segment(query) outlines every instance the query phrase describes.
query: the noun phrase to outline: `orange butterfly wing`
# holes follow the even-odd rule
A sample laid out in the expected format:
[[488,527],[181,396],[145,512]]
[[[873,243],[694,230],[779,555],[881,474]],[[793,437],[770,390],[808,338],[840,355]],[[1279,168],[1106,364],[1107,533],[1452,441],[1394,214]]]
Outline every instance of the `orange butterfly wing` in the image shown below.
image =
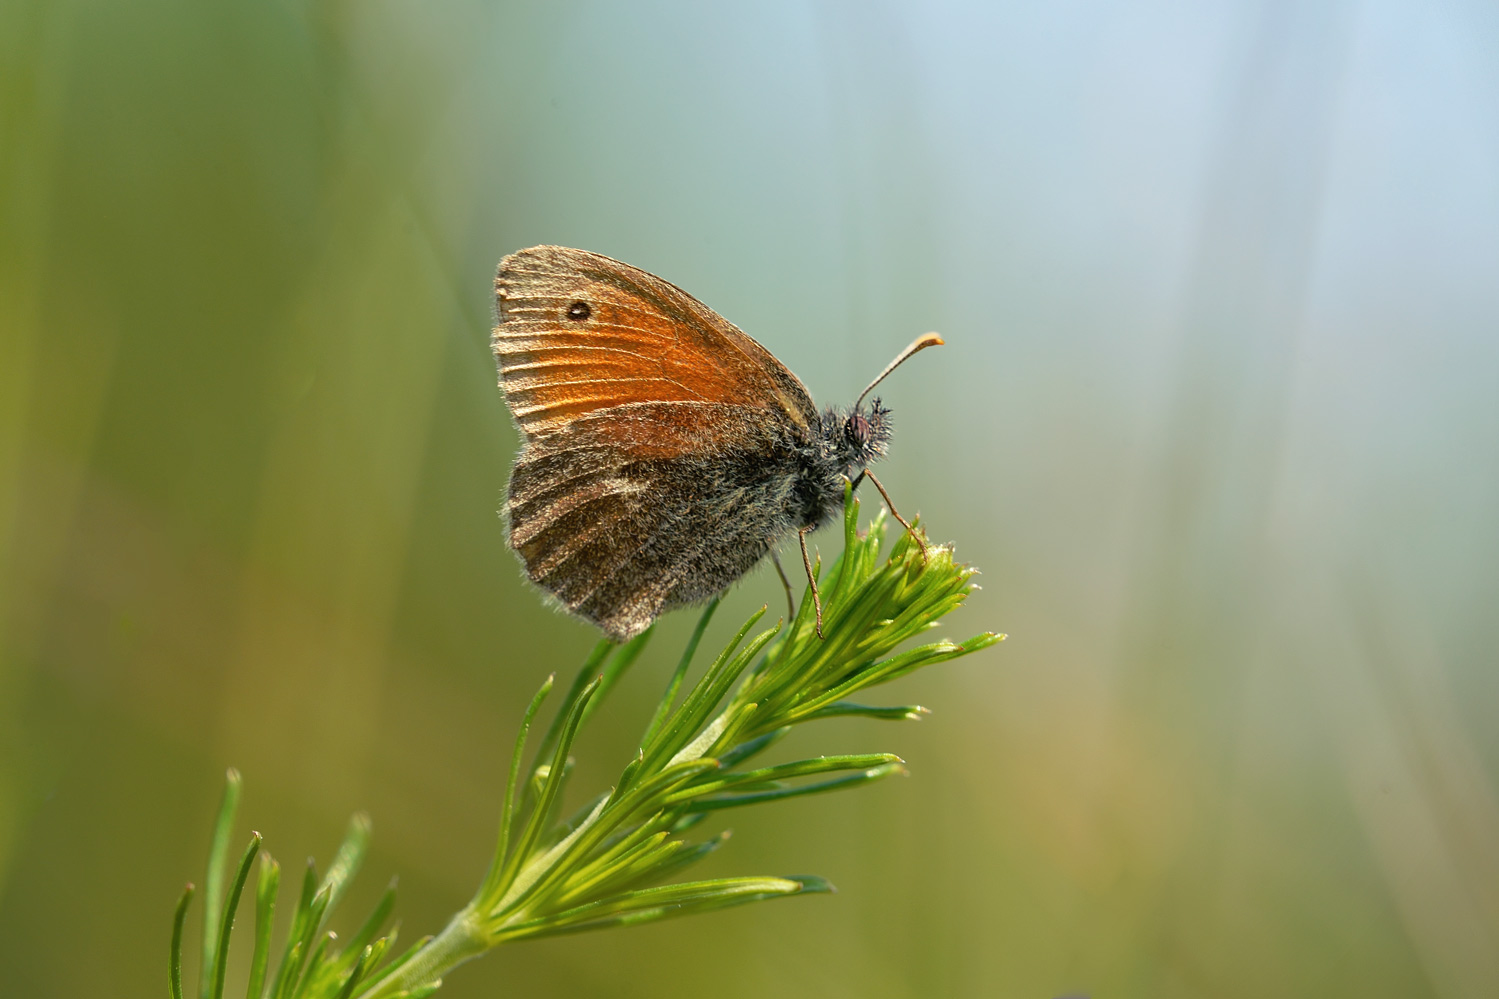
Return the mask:
[[765,349],[687,293],[644,271],[594,253],[540,245],[505,257],[496,278],[499,321],[492,340],[507,401],[526,439],[511,475],[507,508],[510,544],[522,558],[531,579],[569,608],[621,642],[639,633],[663,610],[711,597],[748,571],[792,525],[785,508],[784,484],[796,471],[795,441],[812,441],[820,422],[814,404],[800,381]]
[[818,423],[816,407],[802,383],[764,348],[686,292],[642,270],[596,253],[544,244],[504,257],[495,280],[499,320],[492,337],[506,399],[518,423],[528,438],[555,432],[588,413],[630,403],[706,402],[739,405],[778,412],[806,433]]

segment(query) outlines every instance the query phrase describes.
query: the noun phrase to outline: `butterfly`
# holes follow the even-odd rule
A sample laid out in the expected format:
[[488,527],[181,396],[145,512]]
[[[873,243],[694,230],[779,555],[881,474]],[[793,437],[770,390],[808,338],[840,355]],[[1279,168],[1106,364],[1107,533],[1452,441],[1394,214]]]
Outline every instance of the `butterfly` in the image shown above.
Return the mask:
[[504,257],[496,275],[497,322],[491,339],[505,398],[523,439],[507,490],[508,538],[531,580],[618,642],[640,634],[663,612],[716,597],[796,532],[814,599],[817,632],[821,635],[821,607],[804,537],[840,509],[846,483],[868,476],[895,511],[868,465],[886,454],[891,436],[890,412],[876,399],[862,405],[870,390],[910,355],[944,341],[934,333],[918,338],[879,375],[849,410],[818,410],[804,385],[765,348],[686,292],[645,271],[592,252],[542,244]]

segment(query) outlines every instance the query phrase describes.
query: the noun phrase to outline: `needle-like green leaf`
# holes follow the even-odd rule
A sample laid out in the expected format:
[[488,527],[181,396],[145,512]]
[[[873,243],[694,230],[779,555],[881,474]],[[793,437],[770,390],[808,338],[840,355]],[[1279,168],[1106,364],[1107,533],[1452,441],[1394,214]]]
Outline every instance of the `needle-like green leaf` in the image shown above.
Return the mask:
[[480,898],[490,896],[500,884],[506,868],[506,857],[513,832],[520,771],[526,740],[535,715],[552,688],[556,674],[550,674],[530,703],[526,711],[516,740],[501,809],[499,834],[496,849],[489,871],[476,896]]
[[262,838],[259,833],[254,832],[237,868],[220,921],[220,937],[216,948],[213,972],[212,999],[222,999],[227,963],[227,953],[238,904],[252,865],[260,849]]
[[510,927],[502,934],[502,939],[517,940],[535,936],[584,931],[614,925],[634,925],[669,917],[701,913],[766,899],[807,893],[832,892],[831,885],[819,878],[792,879],[761,877],[741,877],[688,883],[627,892],[555,914]]
[[280,866],[266,850],[260,853],[260,869],[256,893],[256,935],[250,975],[246,991],[247,999],[261,999],[269,957],[275,899],[279,886]]
[[715,597],[706,606],[702,612],[651,720],[640,742],[642,747],[652,743],[666,719],[672,705],[675,701],[704,632],[720,602],[720,598]]
[[226,771],[224,789],[212,836],[204,886],[204,909],[203,936],[201,943],[202,960],[199,977],[199,991],[202,999],[210,999],[213,987],[212,969],[215,963],[217,947],[220,939],[219,922],[221,917],[225,878],[225,866],[233,824],[237,812],[242,780],[237,770],[231,768]]
[[188,883],[178,901],[174,911],[169,960],[169,983],[171,999],[183,999],[181,956],[181,947],[183,930],[187,909],[195,890],[192,884]]

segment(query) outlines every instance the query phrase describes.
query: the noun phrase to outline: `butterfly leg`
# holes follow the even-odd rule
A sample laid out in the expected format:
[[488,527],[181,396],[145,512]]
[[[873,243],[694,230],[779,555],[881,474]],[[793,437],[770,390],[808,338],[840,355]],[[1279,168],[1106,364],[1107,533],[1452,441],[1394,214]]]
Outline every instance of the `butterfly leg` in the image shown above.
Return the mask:
[[780,563],[776,552],[772,550],[770,554],[775,569],[785,590],[788,606],[788,613],[787,622],[788,628],[795,619],[796,615],[795,604],[791,585]]
[[924,560],[928,558],[927,545],[922,535],[916,533],[909,522],[904,519],[895,508],[886,491],[875,475],[866,469],[860,474],[860,478],[867,477],[875,486],[881,495],[894,518],[904,526],[906,530],[916,541],[921,549]]
[[799,530],[798,537],[805,569],[814,601],[815,617],[815,630],[819,639],[823,639],[822,624],[822,612],[819,594],[805,540],[806,534],[814,528],[808,527]]

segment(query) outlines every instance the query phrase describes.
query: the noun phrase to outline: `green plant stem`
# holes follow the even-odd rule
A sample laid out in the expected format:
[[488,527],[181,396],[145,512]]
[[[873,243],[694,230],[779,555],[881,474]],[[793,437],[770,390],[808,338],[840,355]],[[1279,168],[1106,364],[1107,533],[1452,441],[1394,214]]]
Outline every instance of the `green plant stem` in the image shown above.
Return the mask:
[[435,936],[408,961],[358,995],[358,999],[383,999],[439,981],[452,969],[486,952],[492,944],[488,936],[483,930],[476,911],[471,904],[459,911],[442,931]]

